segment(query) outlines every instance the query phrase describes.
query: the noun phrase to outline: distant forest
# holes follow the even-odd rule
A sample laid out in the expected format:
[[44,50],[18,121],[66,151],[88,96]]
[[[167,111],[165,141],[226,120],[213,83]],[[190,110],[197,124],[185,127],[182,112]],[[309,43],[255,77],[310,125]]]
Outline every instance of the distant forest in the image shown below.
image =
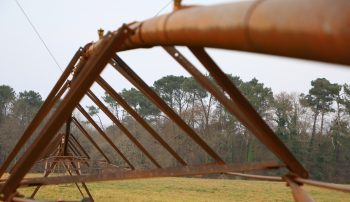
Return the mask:
[[[318,78],[312,81],[308,94],[301,94],[284,92],[277,94],[256,79],[245,81],[236,76],[228,75],[234,83],[252,104],[257,111],[310,173],[313,179],[342,183],[350,183],[350,85],[333,83],[324,78]],[[211,94],[201,88],[193,78],[189,77],[169,75],[155,81],[152,87],[155,92],[166,101],[168,105],[172,108],[228,163],[236,163],[255,162],[267,160],[276,160],[275,156],[270,152],[241,124],[223,108]],[[43,102],[41,95],[33,90],[16,93],[10,86],[2,85],[0,89],[0,164],[2,163]],[[120,94],[177,152],[190,164],[207,163],[212,160],[170,120],[153,105],[135,88],[121,90]],[[126,112],[106,93],[102,99],[109,108],[115,115],[163,166],[173,166],[177,165],[176,161]],[[100,118],[102,112],[96,106],[85,106],[89,113],[129,159],[138,167],[152,167],[150,162],[122,133],[115,125],[104,125]],[[95,140],[99,142],[101,147],[115,164],[124,165],[123,161],[114,151],[85,120],[78,112],[74,112],[75,116],[80,120]],[[94,158],[101,159],[100,155],[93,147],[80,133],[77,129],[73,127],[73,132],[87,149]]]

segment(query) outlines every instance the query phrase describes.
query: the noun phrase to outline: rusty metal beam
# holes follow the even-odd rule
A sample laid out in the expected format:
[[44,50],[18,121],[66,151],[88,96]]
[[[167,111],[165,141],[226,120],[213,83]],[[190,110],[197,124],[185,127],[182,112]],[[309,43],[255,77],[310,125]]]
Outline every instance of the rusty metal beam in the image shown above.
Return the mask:
[[165,102],[130,68],[119,56],[115,55],[113,58],[114,61],[110,63],[115,69],[137,88],[147,97],[162,111],[171,119],[191,138],[208,154],[214,159],[217,163],[224,164],[224,162],[220,156],[199,136],[196,132],[183,121],[181,117],[168,106]]
[[39,159],[46,157],[53,153],[56,148],[57,150],[59,143],[60,145],[61,138],[63,134],[57,134],[49,144],[49,146],[45,148],[45,149],[40,156]]
[[274,169],[284,167],[284,165],[279,163],[273,162],[259,162],[261,163],[241,164],[214,164],[216,163],[197,165],[193,165],[177,167],[165,168],[159,168],[144,170],[138,170],[119,172],[113,172],[105,173],[94,175],[85,175],[69,177],[51,177],[47,179],[41,178],[29,178],[23,179],[21,183],[21,187],[34,186],[39,185],[62,184],[70,183],[75,182],[92,182],[114,180],[138,179],[142,178],[165,177],[169,177],[186,176],[208,174],[219,173],[234,172],[247,171],[267,169]]
[[293,179],[295,181],[302,184],[305,184],[322,188],[324,188],[338,191],[347,192],[345,193],[350,193],[350,187],[338,184],[323,182],[317,181],[315,180],[305,179],[297,177]]
[[[52,172],[53,166],[54,168],[57,163],[61,163],[69,174],[71,176],[73,176],[66,164],[65,165],[64,161],[61,161],[61,160],[57,161],[54,160],[50,167],[49,171],[45,173],[44,178],[48,177]],[[30,197],[32,199],[34,199],[35,196],[41,187],[43,185],[38,185],[32,193]],[[75,181],[74,183],[82,196],[83,198],[84,196],[84,195],[81,190],[79,186]]]
[[296,202],[315,202],[300,186],[300,185],[293,181],[293,179],[287,176],[283,176],[284,180],[286,181],[288,186],[291,188],[293,197],[295,201]]
[[[293,178],[294,181],[301,184],[305,184],[317,187],[329,189],[343,192],[350,193],[350,187],[348,187],[343,185],[331,183],[323,182],[318,181],[314,180],[300,178],[296,177],[298,178]],[[246,178],[250,178],[259,180],[276,181],[286,181],[282,178],[284,177],[276,176],[272,176],[258,175],[241,173],[233,172],[229,172],[224,174],[242,177]]]
[[[94,200],[91,193],[90,192],[86,184],[84,183],[86,182],[81,182],[83,187],[85,191],[88,195],[91,200],[94,201]],[[70,161],[72,162],[70,162],[74,169],[77,175],[80,176],[81,174],[80,175],[78,168],[77,170],[77,166],[73,163],[75,162]]]
[[[44,176],[42,177],[48,177],[52,172],[52,171],[56,165],[58,163],[56,162],[54,160],[50,166],[49,170],[47,171],[46,169]],[[30,198],[34,198],[36,194],[39,190],[41,187],[39,184],[34,190],[31,195]]]
[[[317,187],[335,190],[335,191],[339,191],[347,193],[350,193],[350,187],[347,187],[343,185],[331,183],[317,181],[315,180],[305,179],[297,177],[295,178],[289,178],[289,180],[292,180],[299,184],[305,184]],[[241,173],[233,172],[229,172],[224,174],[242,177],[246,178],[250,178],[259,180],[263,180],[272,181],[281,182],[285,181],[283,177],[277,176],[256,175]]]
[[[196,56],[208,70],[210,73],[215,74],[213,77],[220,86],[224,86],[223,89],[227,91],[231,98],[230,100],[207,78],[189,61],[174,47],[167,46],[163,48],[180,64],[206,89],[232,114],[240,121],[260,139],[267,147],[273,151],[275,150],[275,155],[279,154],[287,165],[291,165],[293,168],[296,160],[294,157],[268,126],[256,112],[250,104],[234,85],[226,76],[209,56],[205,53],[203,49],[197,48],[198,49],[191,48],[192,52],[194,52]],[[247,107],[251,109],[246,110]],[[291,156],[294,158],[289,158]]]
[[128,139],[136,145],[148,158],[156,167],[161,168],[160,164],[154,159],[154,158],[143,146],[130,132],[111,112],[108,109],[97,97],[91,90],[88,90],[87,94],[88,96],[112,121],[128,138]]
[[[67,145],[68,145],[67,148],[68,149],[68,148],[72,151],[75,156],[79,156],[83,157],[81,153],[80,154],[80,150],[79,152],[74,145],[69,141]],[[65,156],[68,156],[68,151],[67,149],[67,154],[66,152]]]
[[283,178],[279,176],[273,176],[257,175],[249,174],[234,172],[228,172],[224,174],[235,176],[247,178],[251,178],[255,180],[273,181],[281,182],[285,180],[281,179]]
[[27,151],[19,160],[14,167],[13,171],[0,191],[4,196],[4,200],[11,200],[10,198],[17,188],[20,182],[35,162],[50,141],[52,136],[58,131],[64,122],[70,115],[76,105],[84,95],[84,94],[91,86],[96,78],[102,71],[112,56],[121,46],[124,42],[124,40],[133,32],[124,26],[115,34],[107,34],[102,41],[101,47],[90,57],[82,71],[77,77],[77,78],[72,84],[71,89],[60,104],[56,111],[41,130],[39,134]]
[[47,115],[50,110],[61,96],[66,89],[68,85],[66,81],[73,69],[75,64],[79,58],[81,54],[81,48],[79,48],[62,74],[50,92],[48,96],[30,123],[25,130],[23,134],[18,141],[15,146],[11,151],[11,152],[0,167],[0,179],[4,173],[7,169],[18,153],[29,139],[37,128]]
[[76,119],[75,117],[72,117],[72,121],[76,126],[84,135],[93,145],[107,161],[109,164],[111,161],[109,159],[98,145],[89,134],[83,127]]
[[[123,50],[164,45],[179,45],[197,47],[209,47],[245,51],[315,60],[341,64],[350,65],[350,37],[349,33],[350,5],[349,0],[308,0],[259,0],[255,1],[243,1],[217,5],[195,7],[184,9],[136,23],[131,24],[136,33],[124,44]],[[95,46],[91,46],[92,52]]]
[[66,124],[66,129],[64,139],[64,143],[63,154],[66,155],[67,155],[67,146],[69,139],[71,128],[71,116],[67,119]]
[[113,99],[120,105],[141,125],[166,149],[175,159],[183,165],[187,165],[185,161],[174,151],[158,133],[131,107],[129,105],[109,84],[101,77],[99,77],[96,81],[112,98]]
[[[61,161],[61,162],[65,168],[67,172],[68,172],[70,176],[74,176],[73,175],[69,169],[69,167],[64,163],[66,162]],[[84,195],[79,186],[77,182],[73,183],[75,184],[80,193],[83,198],[84,196]]]
[[30,199],[19,197],[14,197],[13,196],[12,201],[17,202],[36,202],[38,201]]
[[73,141],[84,154],[89,160],[90,158],[90,157],[86,150],[84,148],[74,136],[72,133],[70,137],[72,141],[71,141],[73,144]]
[[[41,124],[39,122],[35,123],[31,123],[36,122],[34,118],[25,131],[21,138],[11,152],[8,158],[9,162],[11,160],[10,159],[16,156],[20,150],[19,148],[24,146],[25,145],[22,145],[23,141],[28,141],[28,139],[33,135],[28,133],[36,131],[34,127],[38,128],[37,127]],[[49,114],[52,109],[52,108],[66,91],[70,85],[70,81],[66,80],[65,82],[51,101],[47,106],[44,106],[46,101],[46,99],[42,107],[48,108],[46,109],[48,110],[42,113],[47,113],[40,115],[40,116],[44,117]],[[48,153],[50,154],[54,148],[50,147],[57,141],[59,142],[61,140],[56,140],[52,142],[50,142],[50,146],[44,150],[42,157]],[[5,171],[8,166],[6,162],[7,161],[6,159],[3,165]],[[68,68],[66,69],[70,69],[71,64],[74,65],[72,61],[76,61],[72,59],[72,60]],[[36,116],[39,116],[39,113],[41,108],[40,108]],[[77,53],[76,54],[73,58],[78,56]],[[11,168],[10,173],[13,172]],[[65,71],[62,76],[65,74],[66,70]],[[55,147],[58,145],[54,146]]]
[[76,108],[78,109],[89,122],[99,133],[113,148],[122,158],[132,169],[135,169],[133,165],[131,163],[126,157],[118,148],[112,141],[105,133],[96,123],[84,109],[79,103]]
[[250,130],[251,130],[256,137],[264,144],[280,159],[285,163],[290,170],[299,176],[304,178],[308,178],[308,173],[305,169],[301,164],[293,155],[278,137],[274,134],[273,130],[269,127],[249,102],[240,92],[233,83],[211,58],[205,51],[203,48],[189,48],[192,52],[209,72],[219,86],[228,94],[231,99],[231,104],[235,109],[233,112],[236,117]]

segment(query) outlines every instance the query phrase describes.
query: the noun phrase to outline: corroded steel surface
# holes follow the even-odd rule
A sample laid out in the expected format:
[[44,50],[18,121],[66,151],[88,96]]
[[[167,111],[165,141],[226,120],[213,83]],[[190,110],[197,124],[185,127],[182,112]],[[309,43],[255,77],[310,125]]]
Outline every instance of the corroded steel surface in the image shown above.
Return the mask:
[[337,0],[333,1],[325,0],[259,0],[257,1],[245,1],[212,6],[196,7],[180,10],[141,22],[132,24],[136,32],[127,42],[123,48],[132,49],[143,47],[149,47],[161,45],[180,45],[198,47],[208,47],[229,49],[300,58],[343,64],[350,65],[350,0]]

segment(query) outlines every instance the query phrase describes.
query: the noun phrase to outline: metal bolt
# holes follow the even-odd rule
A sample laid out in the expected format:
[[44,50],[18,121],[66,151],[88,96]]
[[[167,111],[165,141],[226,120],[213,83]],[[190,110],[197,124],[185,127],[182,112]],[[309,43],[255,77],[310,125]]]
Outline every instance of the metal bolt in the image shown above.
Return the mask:
[[104,35],[104,31],[101,27],[98,31],[99,40],[100,39],[102,39]]
[[174,10],[177,10],[181,8],[181,1],[183,0],[174,0],[173,7]]

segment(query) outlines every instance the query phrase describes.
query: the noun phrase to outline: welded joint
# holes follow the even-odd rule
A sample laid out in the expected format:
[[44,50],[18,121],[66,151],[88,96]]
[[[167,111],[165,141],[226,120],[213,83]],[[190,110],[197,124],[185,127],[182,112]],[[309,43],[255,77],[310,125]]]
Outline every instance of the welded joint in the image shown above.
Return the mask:
[[253,49],[257,49],[253,42],[253,41],[250,36],[249,22],[250,22],[251,17],[256,9],[266,0],[257,0],[253,2],[253,3],[249,8],[245,16],[244,17],[244,25],[243,23],[244,28],[244,32],[245,38],[249,47],[249,48]]

